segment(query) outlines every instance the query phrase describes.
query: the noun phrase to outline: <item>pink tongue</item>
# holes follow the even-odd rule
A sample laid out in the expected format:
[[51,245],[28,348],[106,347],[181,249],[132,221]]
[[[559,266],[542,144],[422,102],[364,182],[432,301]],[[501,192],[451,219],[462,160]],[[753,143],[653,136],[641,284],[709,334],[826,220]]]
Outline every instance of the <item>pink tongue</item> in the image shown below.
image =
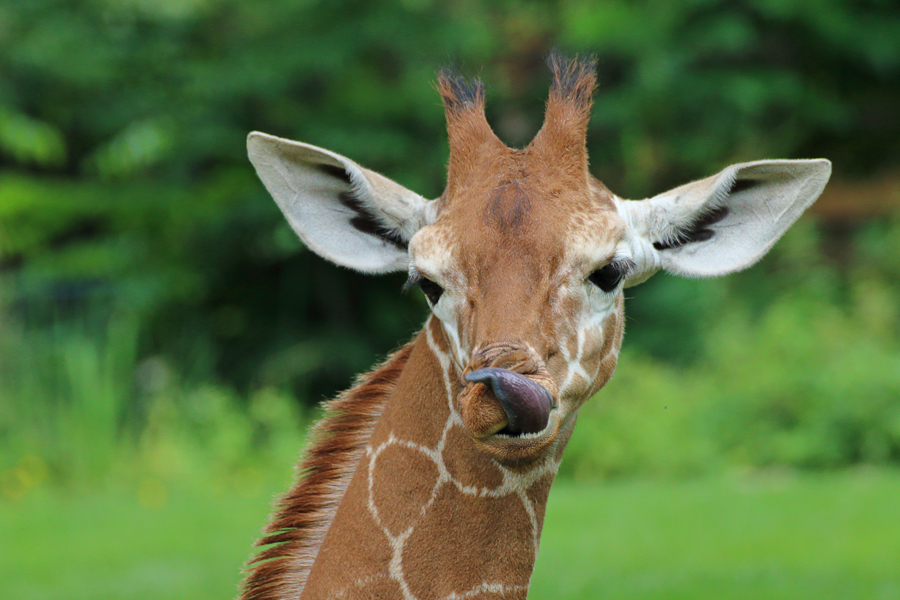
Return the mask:
[[470,382],[482,383],[490,388],[504,410],[508,418],[508,424],[502,432],[517,435],[542,431],[547,425],[552,404],[552,397],[544,387],[525,376],[510,370],[494,367],[488,367],[466,373],[465,379]]

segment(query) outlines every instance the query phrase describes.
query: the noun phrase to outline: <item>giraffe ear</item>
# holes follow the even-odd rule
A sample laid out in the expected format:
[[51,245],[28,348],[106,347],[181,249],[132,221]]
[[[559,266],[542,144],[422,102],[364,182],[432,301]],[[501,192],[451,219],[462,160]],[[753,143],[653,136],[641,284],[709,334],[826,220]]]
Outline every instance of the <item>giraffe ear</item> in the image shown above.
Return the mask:
[[684,185],[647,200],[618,202],[619,209],[631,231],[637,268],[627,284],[636,285],[660,268],[679,275],[694,277],[714,277],[745,269],[760,259],[822,192],[830,176],[831,164],[827,159],[811,160],[766,160],[732,165],[714,176]]
[[248,138],[248,154],[259,176],[295,231],[309,248],[321,256],[340,265],[368,273],[382,273],[408,269],[407,243],[417,231],[433,219],[431,202],[398,184],[338,154],[313,146],[253,131]]

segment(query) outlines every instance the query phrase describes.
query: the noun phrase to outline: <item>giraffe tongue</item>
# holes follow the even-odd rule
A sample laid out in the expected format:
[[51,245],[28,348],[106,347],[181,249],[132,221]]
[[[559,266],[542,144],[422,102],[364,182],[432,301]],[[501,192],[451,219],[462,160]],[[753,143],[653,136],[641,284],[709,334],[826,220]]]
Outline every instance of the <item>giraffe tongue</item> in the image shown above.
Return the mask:
[[501,431],[514,435],[541,432],[547,425],[553,401],[548,391],[538,383],[523,375],[510,370],[494,367],[487,367],[466,373],[465,379],[470,382],[482,383],[491,388],[494,395],[500,403],[508,418],[508,425]]

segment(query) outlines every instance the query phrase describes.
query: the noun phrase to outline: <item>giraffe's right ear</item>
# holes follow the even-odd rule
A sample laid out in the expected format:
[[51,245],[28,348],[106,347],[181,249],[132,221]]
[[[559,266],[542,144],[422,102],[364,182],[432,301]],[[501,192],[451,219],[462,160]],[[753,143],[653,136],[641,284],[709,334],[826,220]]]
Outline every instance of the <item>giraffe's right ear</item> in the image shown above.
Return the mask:
[[691,277],[715,277],[747,268],[760,259],[822,192],[830,176],[832,163],[823,159],[810,160],[766,160],[732,165],[714,176],[684,185],[649,199],[640,201],[617,201],[617,206],[627,225],[636,267],[626,282],[626,286],[637,285],[661,268],[675,274]]
[[248,138],[248,154],[259,176],[295,231],[309,248],[321,256],[340,265],[368,273],[383,273],[408,269],[407,243],[418,230],[433,220],[433,203],[398,184],[338,154],[313,146],[253,131]]

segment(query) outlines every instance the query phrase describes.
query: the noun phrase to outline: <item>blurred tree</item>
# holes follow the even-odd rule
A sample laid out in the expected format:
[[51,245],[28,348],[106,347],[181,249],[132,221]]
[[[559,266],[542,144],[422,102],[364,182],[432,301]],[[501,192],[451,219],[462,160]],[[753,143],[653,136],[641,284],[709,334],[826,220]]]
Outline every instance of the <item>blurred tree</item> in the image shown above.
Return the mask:
[[[480,74],[488,84],[489,116],[503,139],[522,144],[539,128],[548,79],[541,59],[553,45],[600,56],[600,87],[589,144],[596,174],[624,196],[638,197],[713,171],[730,162],[769,156],[829,156],[840,172],[863,175],[896,166],[900,144],[900,6],[880,0],[677,0],[668,2],[487,0],[367,2],[356,0],[273,0],[263,4],[226,0],[10,0],[0,7],[0,305],[7,314],[26,315],[31,324],[86,313],[135,312],[145,325],[142,353],[167,355],[182,371],[215,372],[239,386],[288,385],[311,400],[348,384],[349,377],[413,332],[425,313],[419,298],[398,296],[402,275],[371,281],[322,263],[297,242],[246,162],[243,138],[254,128],[328,147],[431,197],[441,194],[446,150],[442,112],[432,84],[435,68],[452,59]],[[706,285],[702,294],[660,277],[629,306],[632,316],[654,315],[654,336],[630,326],[630,342],[662,356],[684,355],[701,330],[687,315],[713,310],[729,284]]]

